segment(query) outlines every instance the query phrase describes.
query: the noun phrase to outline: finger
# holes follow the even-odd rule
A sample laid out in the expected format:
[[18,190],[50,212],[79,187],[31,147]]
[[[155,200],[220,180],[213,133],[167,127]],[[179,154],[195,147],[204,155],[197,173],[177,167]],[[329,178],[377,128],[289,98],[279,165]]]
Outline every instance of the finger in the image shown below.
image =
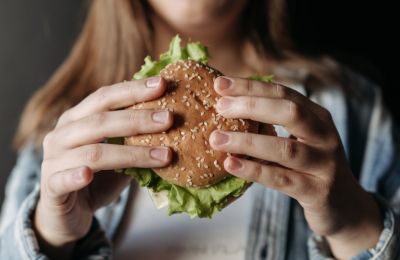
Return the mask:
[[224,168],[233,175],[251,182],[257,182],[269,188],[279,191],[288,195],[289,196],[302,201],[307,201],[307,197],[313,196],[315,188],[316,179],[312,176],[297,172],[277,166],[263,164],[256,162],[231,156],[228,156],[224,162]]
[[249,133],[230,132],[220,131],[214,131],[210,136],[209,141],[212,148],[216,150],[229,152],[235,154],[242,154],[247,155],[264,160],[277,163],[286,167],[303,172],[315,172],[323,166],[324,162],[324,154],[315,148],[293,139],[265,135],[261,135]]
[[93,173],[90,168],[85,166],[83,167],[78,167],[65,170],[57,172],[48,176],[45,187],[46,191],[46,195],[51,199],[58,204],[63,204],[63,203],[68,195],[73,192],[78,191],[85,187],[91,183],[93,179]]
[[214,88],[219,95],[226,96],[247,96],[264,97],[276,99],[282,99],[291,100],[304,106],[309,106],[313,112],[318,113],[322,108],[317,104],[313,102],[309,99],[299,92],[295,90],[275,82],[262,82],[262,81],[222,76],[217,78],[214,82]]
[[100,143],[98,144],[94,144],[82,146],[66,151],[62,157],[49,158],[45,161],[47,169],[68,168],[74,168],[82,165],[86,165],[94,171],[120,169],[133,167],[148,168],[162,167],[167,165],[172,159],[172,151],[167,147],[160,147],[156,146],[152,147],[146,146],[133,146],[106,144]]
[[77,105],[64,113],[59,120],[57,126],[62,125],[68,122],[76,120],[96,113],[128,107],[137,103],[155,99],[163,94],[167,86],[166,81],[162,78],[158,76],[141,80],[130,81],[114,84],[115,85],[100,88],[91,94]]
[[[276,83],[268,83],[255,80],[246,79],[242,78],[238,78],[223,76],[219,76],[214,82],[214,88],[216,92],[222,96],[253,96],[275,98],[283,98],[282,93],[284,87]],[[287,91],[289,94],[291,90],[288,89]]]
[[52,144],[57,141],[57,146],[61,148],[73,148],[78,146],[100,142],[108,137],[112,137],[131,136],[139,134],[161,132],[166,130],[173,125],[173,117],[172,113],[166,110],[118,110],[120,111],[103,112],[89,116],[85,118],[78,120],[57,128],[46,137],[45,146],[49,146],[56,147]]
[[326,141],[327,135],[331,133],[331,126],[322,121],[311,112],[308,108],[290,100],[243,96],[238,97],[223,97],[218,100],[216,108],[221,115],[227,118],[244,118],[266,123],[284,126],[292,135],[312,143],[316,142],[319,143]]

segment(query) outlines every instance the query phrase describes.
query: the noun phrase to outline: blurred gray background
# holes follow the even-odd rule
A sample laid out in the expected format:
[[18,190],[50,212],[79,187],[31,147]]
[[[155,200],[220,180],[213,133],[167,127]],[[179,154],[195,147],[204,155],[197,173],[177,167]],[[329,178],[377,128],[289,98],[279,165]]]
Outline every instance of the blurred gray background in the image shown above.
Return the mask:
[[17,0],[0,0],[0,7],[0,206],[3,198],[3,189],[4,183],[15,162],[16,155],[11,146],[11,142],[21,113],[25,103],[35,90],[45,83],[49,77],[66,56],[79,30],[79,26],[84,15],[84,11],[82,7],[87,1],[77,0],[60,1],[44,0],[27,1]]

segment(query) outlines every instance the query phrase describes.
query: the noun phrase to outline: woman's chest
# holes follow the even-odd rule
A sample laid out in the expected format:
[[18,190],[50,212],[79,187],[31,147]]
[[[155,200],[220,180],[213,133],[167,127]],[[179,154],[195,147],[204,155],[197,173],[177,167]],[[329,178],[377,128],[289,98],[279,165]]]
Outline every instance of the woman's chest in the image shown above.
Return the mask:
[[217,259],[222,260],[227,259],[231,260],[244,258],[252,201],[252,189],[250,188],[244,195],[221,212],[217,214],[211,219],[191,219],[186,215],[180,214],[169,216],[166,208],[159,210],[155,208],[146,189],[139,189],[134,201],[130,218],[125,227],[125,234],[120,245],[116,250],[116,259],[175,259],[186,259],[190,260],[199,259]]

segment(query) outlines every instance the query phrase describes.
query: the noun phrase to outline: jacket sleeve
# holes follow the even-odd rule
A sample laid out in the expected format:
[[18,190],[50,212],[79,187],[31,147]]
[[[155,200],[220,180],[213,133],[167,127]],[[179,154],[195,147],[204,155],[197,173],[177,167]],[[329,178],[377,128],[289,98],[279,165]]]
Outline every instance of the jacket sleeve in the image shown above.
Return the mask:
[[[6,187],[5,199],[0,214],[0,259],[48,259],[48,257],[41,252],[32,225],[32,216],[35,209],[39,196],[40,160],[34,150],[33,146],[29,145],[20,151],[17,162],[8,180]],[[75,248],[74,259],[110,259],[112,254],[111,244],[100,227],[97,220],[95,218],[89,232],[85,237],[78,241]]]
[[[379,240],[375,247],[361,252],[352,258],[353,260],[374,259],[381,260],[400,259],[400,132],[398,127],[395,123],[383,104],[382,95],[378,88],[372,86],[364,81],[364,89],[361,93],[366,94],[365,98],[372,97],[372,102],[369,113],[359,113],[364,114],[368,114],[368,119],[365,124],[361,123],[357,126],[364,126],[367,130],[365,136],[365,142],[358,142],[358,144],[364,143],[361,163],[358,178],[364,189],[373,194],[381,209],[383,218],[383,229],[380,235]],[[313,235],[309,240],[309,252],[312,259],[332,259],[329,247],[323,237]]]

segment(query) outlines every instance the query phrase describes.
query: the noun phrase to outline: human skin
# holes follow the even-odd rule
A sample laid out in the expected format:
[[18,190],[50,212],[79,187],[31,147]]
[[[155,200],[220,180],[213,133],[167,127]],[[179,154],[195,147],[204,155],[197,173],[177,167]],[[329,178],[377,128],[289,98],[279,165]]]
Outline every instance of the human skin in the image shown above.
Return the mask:
[[285,138],[258,134],[216,131],[210,135],[210,145],[216,150],[225,151],[234,154],[243,154],[276,164],[267,164],[231,156],[224,161],[224,167],[229,173],[252,182],[257,182],[288,195],[298,201],[303,208],[306,219],[311,230],[319,235],[325,236],[335,257],[339,259],[348,259],[365,249],[373,247],[377,242],[382,229],[381,218],[379,209],[372,195],[363,190],[353,176],[346,160],[344,150],[330,114],[327,110],[295,91],[279,84],[258,82],[240,78],[226,77],[220,77],[215,81],[214,88],[223,97],[218,100],[216,108],[218,113],[227,118],[244,118],[264,123],[280,125],[286,128],[295,138]]
[[172,155],[170,148],[162,147],[127,146],[101,143],[106,137],[116,137],[165,131],[172,125],[173,117],[169,111],[161,110],[118,110],[135,104],[153,99],[163,94],[167,83],[159,77],[148,79],[121,83],[101,88],[61,115],[55,128],[44,138],[40,196],[34,217],[34,225],[41,249],[52,259],[68,259],[73,251],[75,242],[86,235],[92,223],[94,212],[117,198],[120,193],[131,181],[130,177],[114,172],[111,170],[134,167],[143,167],[148,168],[165,166],[170,162]]
[[[375,246],[382,230],[382,222],[378,205],[372,196],[361,188],[353,176],[345,156],[341,141],[330,114],[328,111],[295,91],[277,84],[271,84],[231,77],[222,77],[215,80],[215,89],[223,98],[218,101],[217,110],[223,117],[251,119],[263,123],[282,125],[293,135],[292,139],[250,134],[215,131],[210,137],[210,143],[214,149],[232,153],[241,154],[276,163],[273,166],[228,156],[224,164],[225,169],[232,174],[250,181],[259,182],[265,186],[282,192],[297,200],[303,208],[308,225],[317,234],[325,236],[335,257],[341,259],[348,259],[361,251]],[[196,5],[191,6],[192,1],[170,0],[148,0],[154,11],[153,17],[157,42],[162,43],[167,42],[176,32],[208,44],[213,55],[212,64],[228,75],[243,76],[252,74],[255,65],[259,63],[255,55],[247,55],[243,53],[244,32],[238,30],[239,16],[247,0],[229,1],[216,1],[210,0],[196,1]],[[162,44],[156,45],[156,50],[161,49]]]
[[[264,185],[284,193],[297,200],[303,208],[309,226],[315,233],[326,236],[335,257],[345,259],[375,245],[382,229],[381,218],[377,205],[372,197],[360,187],[352,175],[344,154],[341,141],[328,111],[296,92],[278,84],[268,84],[231,77],[226,77],[215,80],[215,90],[224,97],[218,101],[217,111],[226,117],[248,118],[259,122],[282,125],[295,137],[291,139],[243,133],[215,132],[210,136],[210,144],[217,150],[248,155],[277,163],[273,166],[233,157],[227,158],[224,164],[225,169],[232,174]],[[68,258],[72,253],[75,241],[86,235],[90,227],[94,211],[112,201],[130,182],[131,178],[106,171],[118,168],[133,167],[156,167],[167,165],[171,159],[171,153],[169,149],[153,153],[158,159],[151,156],[149,147],[131,147],[100,144],[105,137],[126,136],[142,133],[162,132],[172,125],[172,116],[168,111],[163,124],[152,120],[153,111],[134,112],[115,110],[162,95],[166,85],[163,80],[149,88],[145,80],[121,83],[98,90],[61,116],[55,129],[47,135],[44,141],[44,160],[42,164],[41,194],[34,218],[34,224],[42,251],[57,259]],[[213,58],[210,64],[230,75],[242,76],[251,74],[259,61],[243,54],[243,33],[237,30],[238,19],[246,1],[182,0],[148,0],[152,8],[152,18],[155,29],[154,56],[165,50],[172,36],[179,32],[186,41],[189,37],[209,45]]]

